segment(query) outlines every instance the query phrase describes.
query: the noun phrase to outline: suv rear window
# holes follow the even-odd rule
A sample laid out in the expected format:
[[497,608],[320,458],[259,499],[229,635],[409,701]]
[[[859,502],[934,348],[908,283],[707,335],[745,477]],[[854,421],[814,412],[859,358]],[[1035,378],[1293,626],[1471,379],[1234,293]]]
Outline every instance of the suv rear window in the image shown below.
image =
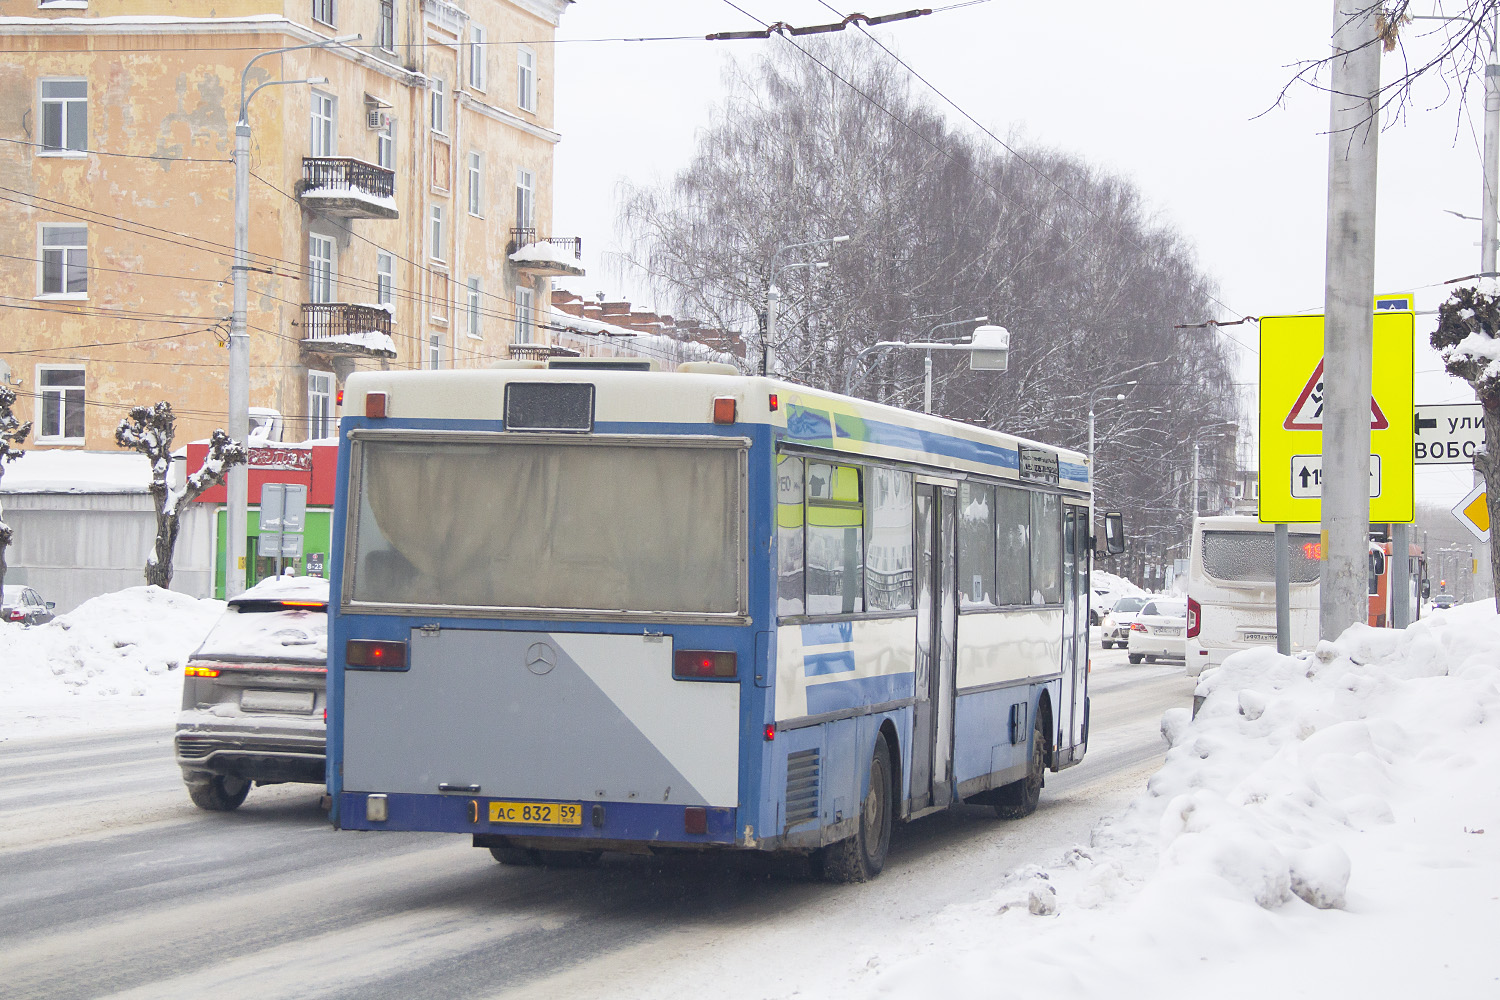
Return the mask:
[[[1275,580],[1275,535],[1268,531],[1204,531],[1202,543],[1203,570],[1210,577],[1229,582],[1269,582]],[[1317,557],[1320,544],[1319,536],[1306,533],[1291,533],[1289,537],[1290,549],[1289,567],[1290,581],[1294,583],[1309,583],[1319,580],[1320,564]]]

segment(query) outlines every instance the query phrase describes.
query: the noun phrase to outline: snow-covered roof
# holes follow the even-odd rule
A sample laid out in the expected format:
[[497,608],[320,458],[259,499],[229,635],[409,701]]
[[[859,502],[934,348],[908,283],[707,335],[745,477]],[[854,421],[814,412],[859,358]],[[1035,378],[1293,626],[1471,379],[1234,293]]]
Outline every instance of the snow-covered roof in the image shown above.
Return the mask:
[[564,337],[571,334],[584,338],[600,338],[610,343],[616,353],[652,357],[670,364],[675,364],[687,361],[709,361],[734,365],[736,360],[733,355],[719,351],[697,341],[683,341],[659,334],[645,333],[601,321],[578,316],[553,307],[548,307],[545,313],[547,326]]
[[133,452],[99,452],[62,449],[27,450],[21,458],[7,464],[0,479],[0,493],[148,493],[152,467],[146,456]]
[[571,267],[580,266],[576,255],[570,250],[548,241],[542,240],[522,247],[510,255],[511,260],[518,263],[556,263]]

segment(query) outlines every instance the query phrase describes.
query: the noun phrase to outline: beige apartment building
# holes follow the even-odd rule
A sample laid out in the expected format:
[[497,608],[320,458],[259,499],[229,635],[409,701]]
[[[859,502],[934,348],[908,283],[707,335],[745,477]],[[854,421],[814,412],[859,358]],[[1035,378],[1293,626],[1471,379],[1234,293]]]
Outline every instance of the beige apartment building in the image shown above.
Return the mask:
[[[129,406],[168,399],[178,414],[178,442],[201,438],[226,422],[234,225],[234,134],[244,73],[250,125],[248,328],[251,411],[266,423],[281,415],[281,441],[316,439],[334,434],[339,386],[351,370],[368,367],[471,367],[539,351],[553,276],[581,274],[579,243],[549,232],[552,211],[554,34],[567,0],[0,0],[0,307],[0,374],[19,393],[18,415],[35,422],[31,447],[114,448],[114,428]],[[358,34],[358,40],[273,53]]]

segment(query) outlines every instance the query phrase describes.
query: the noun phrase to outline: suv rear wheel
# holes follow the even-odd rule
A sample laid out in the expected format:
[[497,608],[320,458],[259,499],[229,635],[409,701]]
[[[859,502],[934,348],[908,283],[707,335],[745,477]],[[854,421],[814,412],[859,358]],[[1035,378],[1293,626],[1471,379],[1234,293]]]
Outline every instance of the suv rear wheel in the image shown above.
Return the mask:
[[250,783],[247,779],[211,774],[204,774],[191,778],[185,779],[190,797],[199,808],[209,811],[231,811],[239,807],[244,801],[248,794]]

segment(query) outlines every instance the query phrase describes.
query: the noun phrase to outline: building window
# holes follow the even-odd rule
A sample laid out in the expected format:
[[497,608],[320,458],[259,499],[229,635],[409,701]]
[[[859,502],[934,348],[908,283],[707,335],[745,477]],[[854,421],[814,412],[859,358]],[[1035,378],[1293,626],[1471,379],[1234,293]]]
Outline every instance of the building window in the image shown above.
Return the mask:
[[82,152],[87,150],[87,83],[83,80],[41,80],[42,153]]
[[534,51],[523,46],[518,49],[518,92],[517,103],[521,109],[531,112],[536,112],[536,56]]
[[37,443],[83,443],[85,434],[85,369],[81,366],[37,366],[37,383],[40,389],[40,431]]
[[395,19],[394,6],[394,0],[380,0],[376,39],[379,48],[388,52],[394,52],[395,45],[394,38]]
[[309,261],[310,303],[329,303],[334,301],[334,242],[332,238],[315,235],[309,235]]
[[431,208],[431,241],[430,254],[433,259],[440,260],[446,259],[444,253],[444,223],[442,206],[434,205]]
[[86,297],[88,289],[87,264],[87,227],[75,225],[43,225],[41,229],[41,294],[45,296]]
[[377,303],[383,305],[390,304],[393,300],[393,286],[394,266],[393,255],[381,252],[377,256],[377,289]]
[[430,294],[431,318],[432,322],[446,326],[449,320],[450,297],[448,273],[436,270],[430,272]]
[[335,100],[333,96],[314,90],[311,95],[311,155],[315,157],[329,157],[334,155],[336,130],[335,125]]
[[517,173],[516,190],[516,227],[523,229],[530,229],[534,227],[535,211],[535,175],[529,170],[519,169]]
[[337,432],[333,409],[334,405],[334,374],[325,372],[308,371],[308,410],[309,424],[308,439],[317,440],[335,437]]
[[441,367],[441,336],[440,332],[433,331],[429,337],[428,350],[428,367],[435,370]]
[[78,225],[42,225],[41,230],[41,295],[48,296],[86,297],[88,289],[87,264],[87,227]]
[[482,204],[481,200],[482,184],[482,161],[480,152],[471,150],[468,154],[468,210],[471,215],[480,216]]
[[377,132],[377,165],[393,171],[396,169],[396,151],[395,120],[387,115],[384,126]]
[[481,294],[479,277],[469,277],[467,284],[467,323],[468,335],[473,338],[478,339],[482,337],[480,321],[480,302]]
[[431,128],[434,132],[445,134],[444,80],[440,77],[434,77],[430,79],[432,84],[431,97]]
[[469,67],[469,80],[471,87],[482,92],[485,88],[486,49],[485,40],[486,36],[484,29],[480,26],[471,24],[470,28]]
[[517,286],[515,294],[515,328],[514,343],[521,344],[528,344],[533,342],[534,315],[534,290],[528,286]]
[[335,0],[312,0],[312,19],[332,27],[335,23]]

